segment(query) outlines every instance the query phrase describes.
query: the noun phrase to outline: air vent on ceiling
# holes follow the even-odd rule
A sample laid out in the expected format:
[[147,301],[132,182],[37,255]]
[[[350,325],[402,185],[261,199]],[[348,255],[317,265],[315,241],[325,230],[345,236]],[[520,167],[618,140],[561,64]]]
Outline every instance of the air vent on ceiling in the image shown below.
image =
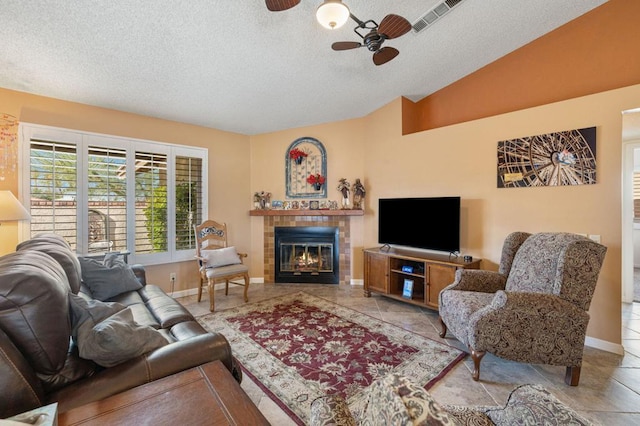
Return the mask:
[[418,33],[422,31],[432,25],[451,10],[454,7],[464,0],[446,0],[437,5],[422,16],[415,22],[412,25],[414,32]]

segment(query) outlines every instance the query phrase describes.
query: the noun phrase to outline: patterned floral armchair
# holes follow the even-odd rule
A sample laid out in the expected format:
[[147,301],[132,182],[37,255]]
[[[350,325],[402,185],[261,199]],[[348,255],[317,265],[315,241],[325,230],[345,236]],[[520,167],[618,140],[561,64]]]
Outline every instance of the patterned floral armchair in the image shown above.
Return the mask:
[[458,270],[454,283],[443,289],[439,296],[439,311],[442,328],[441,338],[449,331],[470,349],[474,364],[473,379],[479,381],[479,367],[483,356],[488,352],[502,358],[520,362],[566,366],[565,382],[572,386],[578,386],[586,333],[589,317],[588,311],[606,251],[605,247],[585,237],[568,233],[546,233],[532,234],[516,232],[506,237],[498,272],[478,270]]
[[564,404],[544,388],[538,385],[526,384],[516,387],[511,393],[503,406],[478,406],[440,405],[428,391],[402,376],[392,373],[378,379],[364,391],[366,395],[366,402],[363,407],[356,408],[351,405],[340,395],[332,394],[317,398],[311,403],[309,426],[335,426],[424,425],[496,426],[529,425],[581,425],[588,426],[597,424]]

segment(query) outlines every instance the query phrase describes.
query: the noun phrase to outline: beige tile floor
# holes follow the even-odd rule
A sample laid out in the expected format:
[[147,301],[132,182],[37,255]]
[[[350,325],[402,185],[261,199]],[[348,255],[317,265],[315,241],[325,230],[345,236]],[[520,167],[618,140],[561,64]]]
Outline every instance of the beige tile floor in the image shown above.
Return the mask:
[[[623,304],[623,344],[627,353],[621,356],[589,347],[585,348],[580,384],[576,388],[564,385],[564,367],[522,364],[500,359],[489,354],[482,361],[480,382],[474,382],[471,378],[472,361],[467,357],[429,390],[438,402],[446,404],[475,405],[502,405],[513,388],[522,383],[535,383],[543,385],[561,400],[584,415],[609,426],[640,424],[640,303]],[[444,343],[464,349],[454,338],[441,339],[438,335],[439,328],[436,312],[402,303],[377,295],[368,298],[364,297],[362,286],[326,285],[310,285],[252,284],[249,293],[249,303],[298,291],[302,291],[321,297]],[[242,384],[243,388],[272,424],[282,426],[295,423],[245,375]],[[232,286],[227,297],[222,289],[216,291],[216,310],[221,310],[243,304],[242,287]],[[209,313],[207,293],[199,304],[193,296],[178,299],[196,316]]]

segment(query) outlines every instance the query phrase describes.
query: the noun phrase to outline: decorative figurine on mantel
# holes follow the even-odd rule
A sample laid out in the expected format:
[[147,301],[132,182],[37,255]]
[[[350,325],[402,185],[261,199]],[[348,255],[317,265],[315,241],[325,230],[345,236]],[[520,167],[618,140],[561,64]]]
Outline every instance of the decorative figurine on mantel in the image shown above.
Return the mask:
[[254,205],[256,209],[263,210],[269,209],[271,203],[270,201],[271,197],[271,193],[263,191],[259,191],[261,192],[256,192],[254,195]]
[[366,192],[364,185],[361,182],[359,178],[357,178],[353,186],[353,190],[354,194],[353,199],[353,208],[359,210],[363,210],[363,205]]
[[350,183],[345,179],[347,178],[342,178],[339,180],[339,184],[337,188],[341,193],[342,195],[342,209],[349,209],[350,207],[349,195],[350,193]]

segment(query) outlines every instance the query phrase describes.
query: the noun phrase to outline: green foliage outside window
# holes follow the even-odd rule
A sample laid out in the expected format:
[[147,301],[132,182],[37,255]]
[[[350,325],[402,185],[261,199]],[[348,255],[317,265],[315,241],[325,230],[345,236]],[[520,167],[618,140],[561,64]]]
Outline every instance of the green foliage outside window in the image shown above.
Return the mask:
[[167,190],[166,186],[161,186],[152,189],[147,199],[147,206],[144,211],[146,219],[147,235],[155,252],[159,252],[166,251],[168,246],[167,235]]
[[[193,228],[194,212],[197,212],[197,185],[186,183],[176,185],[176,249],[186,249],[193,248]],[[148,199],[148,205],[145,209],[146,224],[148,232],[148,237],[152,245],[155,252],[167,251],[167,190],[166,186],[162,186],[153,189]]]

